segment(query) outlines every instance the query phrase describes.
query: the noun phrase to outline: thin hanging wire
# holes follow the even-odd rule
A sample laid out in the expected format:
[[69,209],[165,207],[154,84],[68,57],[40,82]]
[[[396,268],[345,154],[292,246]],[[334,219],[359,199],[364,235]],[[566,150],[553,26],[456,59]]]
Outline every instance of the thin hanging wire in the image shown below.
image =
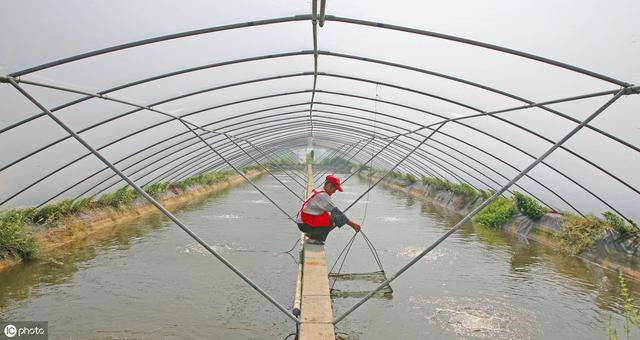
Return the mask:
[[[329,271],[330,274],[336,274],[329,291],[332,292],[347,258],[353,244],[358,233],[355,233],[342,250]],[[384,273],[384,270],[377,250],[373,244],[361,229],[360,233],[363,237],[366,244],[371,252],[374,259],[380,271]],[[378,109],[377,105],[379,100],[379,84],[376,84],[376,89],[374,107],[374,121],[372,131],[372,137],[375,141],[377,122],[377,115]],[[361,225],[365,225],[367,217],[368,207],[370,200],[370,190],[367,194]],[[374,143],[372,143],[370,151],[372,158],[375,151],[374,148]],[[338,267],[338,271],[334,273],[333,269],[339,261],[341,265]],[[368,181],[368,186],[372,186],[370,177]],[[371,161],[373,165],[373,157]],[[341,256],[343,258],[340,262]]]

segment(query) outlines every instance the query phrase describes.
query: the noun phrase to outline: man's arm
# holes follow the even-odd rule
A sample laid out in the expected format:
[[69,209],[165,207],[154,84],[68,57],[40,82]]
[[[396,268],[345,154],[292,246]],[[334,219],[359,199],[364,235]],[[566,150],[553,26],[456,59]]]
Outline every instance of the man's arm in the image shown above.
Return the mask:
[[357,223],[352,221],[353,220],[349,220],[345,223],[347,224],[353,228],[356,233],[360,231],[361,227],[360,224]]

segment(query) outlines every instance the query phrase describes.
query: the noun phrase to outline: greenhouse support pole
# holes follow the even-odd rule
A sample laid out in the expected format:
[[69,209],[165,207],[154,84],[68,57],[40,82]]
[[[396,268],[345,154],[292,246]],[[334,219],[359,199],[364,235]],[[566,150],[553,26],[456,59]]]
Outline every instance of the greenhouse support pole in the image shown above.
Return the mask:
[[621,89],[608,101],[556,143],[550,148],[499,190],[468,214],[448,231],[408,263],[382,283],[361,300],[341,315],[335,319],[333,323],[336,324],[341,321],[347,316],[371,298],[379,291],[387,286],[394,280],[407,270],[459,229],[462,225],[468,221],[483,208],[493,201],[536,166],[552,153],[564,143],[582,129],[586,125],[600,114],[623,95],[627,92],[627,89]]
[[344,212],[348,211],[352,207],[370,191],[382,181],[401,164],[408,158],[413,154],[434,135],[449,121],[449,119],[445,120],[425,138],[418,144],[408,153],[405,155],[390,169],[378,180],[366,190],[345,209],[344,208]]
[[48,115],[57,124],[65,130],[113,171],[116,173],[141,195],[165,215],[196,241],[255,290],[280,310],[286,315],[297,323],[299,323],[299,319],[292,314],[283,306],[261,288],[221,255],[219,254],[202,239],[163,206],[147,193],[96,150],[74,131],[54,115],[43,105],[22,88],[16,82],[12,77],[7,77],[8,82],[30,101]]
[[305,200],[301,197],[288,186],[283,182],[269,170],[266,166],[261,163],[252,155],[243,148],[231,137],[225,133],[223,135],[230,141],[239,149],[250,158],[250,159],[261,167],[271,176],[283,186],[297,198],[301,201]]

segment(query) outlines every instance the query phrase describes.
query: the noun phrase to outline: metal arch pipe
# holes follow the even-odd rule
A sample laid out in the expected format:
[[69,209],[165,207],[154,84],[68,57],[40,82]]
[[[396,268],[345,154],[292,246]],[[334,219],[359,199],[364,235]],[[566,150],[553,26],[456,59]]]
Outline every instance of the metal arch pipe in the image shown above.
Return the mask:
[[156,144],[157,144],[157,143],[156,142]]
[[[479,164],[503,178],[507,179],[505,176],[471,156],[457,149],[452,148],[450,145],[441,142],[433,138],[434,142],[444,146]],[[472,170],[477,172],[498,185],[501,185],[491,177],[480,171],[475,167],[472,166],[452,155],[432,145],[427,144],[427,146],[436,150],[464,164]],[[531,176],[527,175],[527,177],[531,179],[538,184],[560,199],[573,209],[580,213],[575,207],[548,187]],[[336,105],[324,103],[326,105],[330,105],[340,107],[344,107],[360,111],[374,113],[369,110],[341,105]],[[478,148],[461,140],[458,138],[443,132],[439,132],[448,137],[453,138],[477,149]],[[525,192],[542,202],[549,207],[552,208],[542,200],[529,193],[525,188],[521,187]],[[495,159],[500,159],[492,154],[487,154]],[[513,167],[511,164],[501,161],[511,167]],[[359,117],[359,119],[365,119],[367,118]],[[417,135],[424,136],[418,132]],[[344,116],[348,114],[340,114]],[[424,129],[426,126],[422,126]],[[415,123],[413,124],[420,125]]]
[[[53,171],[22,189],[17,192],[6,199],[2,202],[0,204],[1,205],[12,199],[18,195],[29,189],[42,181],[58,172],[75,163],[89,156],[90,152],[77,158]],[[98,148],[98,150],[101,150],[116,143],[117,142],[123,140],[136,134],[149,129],[148,127],[135,132],[108,143]],[[186,131],[170,138],[172,138],[181,135],[190,133]],[[115,163],[117,164],[123,160],[121,160]],[[103,169],[97,173],[107,169],[103,168]],[[49,201],[48,199],[45,203]]]
[[[453,135],[448,134],[445,132],[440,131],[441,134],[457,141],[492,158],[493,159],[498,161],[517,171],[521,171],[517,168],[505,160],[490,153],[485,150],[481,149],[476,146]],[[492,168],[487,166],[482,162],[457,149],[453,148],[449,144],[441,142],[433,138],[433,142],[437,143],[472,160],[486,168],[502,178],[507,179],[506,177]],[[543,188],[551,193],[556,197],[561,200],[575,211],[581,214],[580,211],[553,190],[527,173],[526,177],[530,179]],[[419,109],[410,107],[400,104],[389,102],[386,103],[397,105],[401,105],[407,108],[422,111]],[[437,150],[451,157],[453,157],[448,153],[438,149],[431,145],[426,145]],[[369,110],[352,107],[349,108],[367,112],[373,112]],[[364,99],[375,100],[371,98],[356,96]],[[479,171],[474,167],[469,167],[475,171]],[[429,126],[424,126],[425,128],[429,128]],[[334,93],[339,95],[341,93]],[[349,96],[351,95],[341,94],[344,95]],[[386,102],[381,100],[380,100],[382,102]],[[522,189],[526,191],[523,187]]]
[[[149,107],[142,107],[145,109],[168,116],[177,120],[192,133],[205,145],[213,151],[218,157],[224,161],[239,175],[259,192],[287,217],[294,222],[296,221],[282,208],[268,195],[249,178],[244,173],[238,169],[231,163],[215,148],[200,135],[196,132],[192,126],[207,133],[212,133],[220,136],[220,133],[214,132],[184,119],[183,117],[176,116],[156,109],[152,109]],[[79,135],[67,128],[64,129],[73,135],[80,143],[81,141]],[[101,155],[98,152],[88,147],[88,144],[82,143],[97,156]],[[117,101],[126,104],[133,105],[125,101]],[[140,188],[137,188],[136,191],[144,191]],[[17,86],[17,84],[12,80],[13,85]],[[115,166],[111,165],[112,169],[116,169]],[[54,116],[50,113],[50,117],[54,118]],[[26,92],[20,91],[26,95]],[[36,104],[35,100],[33,104]],[[230,139],[232,143],[234,141]],[[105,98],[101,96],[100,98]]]
[[[403,91],[413,93],[447,102],[452,104],[458,106],[477,112],[484,113],[485,111],[476,107],[451,99],[428,92],[407,87],[384,82],[376,81],[366,78],[359,77],[340,74],[336,74],[327,72],[319,72],[318,74],[321,76],[331,77],[336,78],[343,79],[382,85]],[[438,115],[431,113],[443,119],[447,119],[447,117],[440,115]]]
[[[430,172],[427,170],[423,170],[425,169],[421,170],[423,171]],[[457,177],[454,173],[453,176],[458,178],[460,177]],[[448,171],[446,169],[443,170]],[[465,181],[463,180],[461,179],[461,181]]]
[[[459,171],[481,183],[487,187],[494,188],[482,180],[455,165],[451,164],[450,162],[445,160],[440,157],[426,151],[421,151],[427,154],[438,159],[443,162],[447,163],[448,165],[453,167]],[[465,163],[464,161],[461,161],[454,157],[445,153],[447,156],[451,157],[461,163],[492,181],[498,186],[501,185],[483,173]],[[470,185],[476,189],[478,189],[476,186],[460,177],[455,175],[453,175],[456,179],[462,182],[466,183]],[[545,201],[534,195],[532,196],[544,204],[544,205],[549,206]],[[341,121],[354,122],[340,118],[332,118],[332,120],[337,120]],[[331,113],[338,115],[347,115],[343,114],[317,110],[320,112],[324,112]],[[526,193],[532,195],[531,193],[524,188],[522,188]],[[415,138],[409,137],[409,138],[418,142],[420,141]],[[423,155],[426,159],[432,162],[428,156]],[[416,133],[417,135],[424,136],[424,135]],[[323,116],[317,116],[319,118]],[[356,118],[364,119],[360,117]],[[385,128],[379,127],[381,129]]]
[[[164,167],[165,167],[176,161],[184,156],[190,155],[192,153],[187,153],[176,159],[161,165],[149,171],[147,168],[148,166],[137,170],[134,174],[138,172],[143,170],[147,170],[147,172],[135,180],[140,180]],[[227,142],[225,143],[223,139],[216,142],[225,144],[219,145],[215,144],[220,150],[225,151],[232,146]],[[165,173],[162,173],[156,177],[146,182],[143,186],[145,186],[157,180],[161,180]],[[97,194],[99,194],[120,182],[120,181],[114,183],[98,192]],[[194,152],[205,148],[201,147],[193,151]],[[204,154],[208,153],[206,151],[200,154]],[[196,143],[192,143],[191,145],[198,144]],[[189,161],[188,159],[185,163]],[[167,172],[171,170],[170,168]],[[90,188],[90,190],[94,188]]]
[[[578,214],[583,215],[581,211],[572,205],[572,204],[562,197],[558,195],[551,189],[547,188],[551,193],[555,195],[566,204],[577,212]],[[524,192],[530,195],[538,200],[545,205],[555,211],[555,209],[543,200],[530,192],[524,187],[520,187]],[[493,186],[489,185],[485,182],[474,176],[465,171],[462,171],[459,167],[454,167],[459,170],[457,171],[461,171],[468,176],[473,178],[489,188],[493,188]],[[457,175],[453,174],[449,171],[445,170],[447,172],[459,181],[466,183],[472,186],[477,189],[477,187],[468,181]],[[479,173],[493,182],[497,185],[501,185],[490,177],[473,167],[467,165],[471,169]],[[445,152],[442,152],[446,155],[466,165],[464,161],[462,162],[449,154]],[[424,152],[433,156],[431,153],[424,151],[418,150],[417,154]],[[441,153],[442,151],[430,145],[426,145],[440,151]],[[536,179],[529,176],[528,177],[537,182],[539,182]],[[541,186],[546,187],[544,184],[540,183]],[[416,140],[414,137],[410,139]],[[425,136],[421,134],[417,135]],[[437,157],[441,160],[443,159]],[[448,161],[447,163],[451,165]]]
[[[12,166],[29,158],[36,154],[41,152],[53,146],[70,138],[70,136],[65,136],[33,151],[19,158],[0,168],[0,172],[1,172]],[[136,109],[114,116],[85,128],[78,131],[78,133],[83,133],[102,125],[116,120],[142,110],[143,109]],[[218,108],[245,102],[244,99],[243,101],[239,101],[216,106],[196,111],[184,115],[181,117],[187,117],[196,114],[208,111],[214,108]],[[137,131],[141,132],[175,121],[175,119],[168,119],[152,125]],[[115,140],[111,143],[108,143],[108,145],[115,143]],[[150,105],[158,105],[156,102]],[[261,99],[269,96],[265,96],[260,98]]]
[[[469,128],[480,133],[498,141],[513,148],[530,157],[536,159],[533,155],[519,147],[496,136],[487,132],[471,126],[467,124],[458,121],[468,117],[452,118],[451,122],[455,122],[467,128]],[[613,210],[620,215],[624,217],[624,215],[620,214],[617,210],[597,195],[572,178],[568,176],[556,168],[545,162],[543,164],[570,181],[575,184],[595,198]],[[609,172],[596,165],[592,162],[587,160],[583,157],[577,156],[589,164],[608,175],[610,174]],[[637,189],[634,188],[624,181],[615,176],[610,176],[634,191],[640,193]],[[510,121],[509,124],[520,128],[526,131],[524,128]],[[481,115],[488,115],[492,113],[485,113]],[[562,150],[567,150],[563,145]],[[530,178],[532,177],[528,176],[526,177]],[[457,139],[459,138],[451,137]],[[433,125],[438,123],[434,123]]]
[[[383,60],[370,58],[342,53],[338,53],[327,51],[319,51],[319,55],[324,55],[342,58],[351,59],[393,67],[425,74],[449,80],[481,89],[513,99],[528,104],[534,104],[534,102],[525,98],[521,97],[509,92],[497,89],[481,84],[447,74],[437,72],[404,64],[396,63]],[[640,153],[640,148],[633,145],[605,131],[591,125],[587,125],[586,127],[601,134]],[[573,117],[540,104],[539,108],[546,111],[578,124],[580,121]],[[594,96],[609,95],[614,95],[619,89],[599,92],[584,96],[580,99],[586,99]]]
[[272,164],[276,165],[280,171],[284,172],[286,175],[303,188],[303,190],[307,190],[306,189],[303,183],[298,182],[293,176],[289,174],[287,170],[281,167],[266,153],[260,148],[251,142],[247,140],[245,142],[260,153],[262,157]]
[[[413,173],[421,176],[425,173],[435,177],[446,178],[428,164],[431,164],[440,169],[462,183],[468,184],[475,189],[479,189],[467,180],[453,172],[445,166],[433,160],[428,156],[421,155],[423,156],[413,159],[409,158],[405,160],[405,167]],[[385,145],[373,156],[358,169],[347,177],[347,179],[351,177],[363,169],[365,164],[377,157],[381,151],[392,145],[394,146],[387,151],[391,154],[387,157],[392,158],[396,157],[401,158],[402,154],[399,149],[401,149],[409,152],[414,145],[404,142],[398,142],[398,146],[393,144],[397,138],[395,136],[394,139]],[[491,188],[491,186],[460,168],[436,156],[426,153],[429,155],[438,159],[470,177],[475,179],[486,186]],[[394,152],[394,148],[399,150]],[[416,154],[419,152],[416,149]]]
[[[424,73],[473,86],[531,104],[531,101],[514,95],[505,91],[495,89],[476,83],[448,75],[427,70],[396,63],[341,53],[334,53],[326,51],[320,51],[319,53],[336,57],[347,58],[386,65]],[[161,75],[148,78],[123,85],[97,93],[104,94],[143,83],[171,76],[204,69],[232,64],[265,59],[311,54],[314,51],[301,51],[299,52],[293,52],[253,57],[200,66],[168,73]],[[640,149],[604,131],[589,125],[587,127],[616,141],[628,147],[640,152]],[[59,109],[76,104],[90,98],[91,97],[85,97],[50,110],[54,112]],[[570,120],[577,122],[574,118],[543,106],[539,106],[543,109]],[[0,130],[0,133],[20,125],[25,122],[19,122],[5,129]],[[617,92],[615,90],[598,93],[596,95],[611,94]],[[27,121],[37,118],[37,115],[24,120]],[[592,95],[583,96],[584,99]],[[45,115],[42,112],[39,116]]]
[[319,15],[318,19],[318,23],[320,27],[323,27],[325,22],[326,1],[327,0],[321,0]]
[[[485,131],[475,128],[465,123],[459,121],[470,118],[470,116],[453,119],[451,121],[481,133],[501,142],[517,150],[534,159],[536,157],[514,145]],[[610,208],[623,217],[625,217],[609,204],[604,201],[598,196],[578,182],[561,172],[556,168],[543,161],[543,163],[551,169],[569,180]],[[617,181],[639,194],[640,192],[632,186],[606,170],[574,152],[569,151],[575,156],[578,157],[582,160],[613,178]],[[349,79],[366,82],[374,83],[397,88],[420,94],[420,91],[416,91],[411,89],[399,87],[395,85],[372,81],[367,79],[354,77],[346,77]],[[475,116],[485,115],[500,119],[502,121],[506,122],[511,125],[526,131],[528,130],[520,125],[497,117],[490,113],[479,111],[481,114]],[[568,150],[566,147],[562,146],[562,150]],[[626,216],[625,219],[629,220]]]
[[[295,135],[286,135],[283,137],[278,138],[278,140],[283,142],[278,143],[274,142],[274,139],[270,139],[265,145],[269,144],[272,145],[287,145],[292,140],[296,140],[300,141],[301,145],[305,143],[301,141],[305,141],[308,135],[305,133],[299,133]],[[339,141],[335,142],[335,144],[343,148],[345,140],[343,135],[340,136],[344,138]],[[357,142],[359,139],[353,139],[349,142]],[[322,134],[323,140],[327,140],[324,134]],[[324,145],[323,141],[319,143]],[[347,139],[351,139],[351,137],[347,137]]]
[[230,30],[244,28],[290,22],[310,20],[311,15],[296,15],[291,17],[285,17],[246,22],[200,29],[165,35],[114,46],[76,55],[25,69],[9,74],[10,77],[19,77],[28,74],[64,64],[104,54],[140,46],[181,38]]
[[228,135],[226,134],[224,135],[238,148],[249,157],[251,158],[251,160],[260,166],[275,179],[289,191],[297,198],[301,201],[305,200],[301,197],[294,191],[277,177],[265,166],[256,159],[242,147]]
[[[357,152],[352,155],[348,156],[350,157],[345,161],[349,162],[358,154],[367,146],[376,138],[374,137],[375,138],[370,138]],[[343,183],[347,181],[345,180],[344,180]]]
[[[438,173],[439,172],[428,165],[430,163],[447,173],[461,182],[466,183],[477,189],[474,185],[437,162],[435,162],[427,157],[421,157],[423,158],[411,159],[407,159],[406,162],[407,169],[410,169],[415,174],[419,174],[420,177],[425,173],[435,177],[446,178]],[[395,145],[387,151],[389,154],[388,156],[391,160],[390,164],[392,165],[398,160],[393,160],[394,157],[401,158],[403,154],[399,150],[395,152],[394,148],[406,150],[410,150],[413,145],[402,142],[410,146],[403,146],[405,145],[397,146]],[[385,157],[380,156],[380,152],[394,143],[387,143],[372,157],[365,162],[363,162],[363,165],[375,158],[387,158]],[[458,168],[456,168],[460,171],[488,186],[487,184]],[[347,179],[359,171],[359,170],[347,176]],[[428,162],[424,162],[421,160],[427,160]]]
[[[357,141],[359,142],[355,144],[351,143],[344,151],[340,153],[340,156],[336,155],[332,158],[329,160],[329,164],[332,164],[335,159],[340,158],[345,155],[352,151],[354,149],[359,145],[361,141]],[[325,175],[327,171],[323,172],[318,171],[318,175],[314,174],[313,178],[311,179],[313,184],[314,183]],[[323,162],[319,162],[320,165]]]
[[[260,135],[264,137],[262,138],[266,138],[267,137],[263,135],[265,134],[254,133],[253,135]],[[303,123],[299,123],[295,125],[298,126],[305,126],[305,124]],[[158,178],[155,178],[151,180],[147,183],[150,183],[156,180]],[[147,173],[151,173],[155,171],[156,170],[152,170]],[[273,134],[276,132],[271,132],[267,134]],[[300,118],[305,118],[303,117],[297,117]],[[144,177],[145,175],[141,176]],[[289,125],[292,126],[294,125]],[[162,180],[161,178],[160,180]],[[221,149],[222,151],[222,148]]]
[[[489,112],[484,112],[478,109],[475,109],[481,114],[477,115],[456,118],[450,120],[453,122],[481,133],[512,147],[517,150],[534,159],[536,158],[529,153],[499,138],[494,135],[481,130],[459,121],[474,117],[483,116],[489,116],[497,119],[524,131],[527,132],[532,133],[532,131],[520,125],[500,117],[494,115],[496,114]],[[640,191],[606,170],[580,155],[563,146],[561,148],[566,151],[579,158],[583,161],[609,176],[613,178],[620,183],[640,195]],[[392,84],[377,82],[363,78],[351,77],[347,77],[345,79],[374,83],[420,94],[421,91],[414,90],[397,86]],[[565,175],[555,168],[550,166],[546,163],[543,163],[555,171],[564,176]],[[340,78],[345,78],[344,76],[337,76]],[[432,126],[439,123],[435,123],[430,125]],[[535,136],[540,138],[541,135]],[[424,95],[430,96],[428,93]],[[504,110],[500,110],[500,112],[504,112]],[[571,182],[575,182],[572,178]],[[326,74],[321,74],[322,75],[328,75]]]
[[[482,172],[466,163],[465,161],[461,160],[454,156],[442,151],[435,147],[427,144],[424,145],[434,149],[463,164],[472,170],[477,172],[481,175],[492,181],[496,184],[499,184],[493,180],[493,179]],[[345,116],[364,120],[373,121],[367,118],[349,114],[323,110],[317,110],[317,112],[339,115],[340,116]],[[419,136],[424,136],[423,134],[389,123],[385,122],[377,121],[377,124],[392,126],[395,128],[403,130],[407,133],[407,132],[414,133]],[[457,151],[466,157],[475,161],[475,159],[469,156],[464,153]],[[328,104],[324,104],[338,107],[342,107],[353,108],[347,106]],[[358,111],[370,111],[362,109]],[[412,123],[419,126],[424,127],[416,123]],[[483,163],[479,163],[482,165],[486,167]],[[419,140],[412,138],[410,138],[417,141]],[[352,122],[348,120],[344,121]]]
[[311,128],[310,136],[313,136],[313,119],[312,115],[313,109],[313,104],[315,96],[315,90],[317,85],[318,71],[318,41],[317,18],[317,0],[312,0],[311,4],[312,10],[311,20],[312,28],[313,57],[313,82],[312,87],[311,98],[309,108],[309,121]]
[[[428,152],[424,152],[431,156],[437,158],[455,168],[473,178],[485,185],[489,187],[491,187],[491,186],[474,176],[456,166],[445,160]],[[331,118],[331,120],[338,120],[342,121],[353,122],[348,120],[340,118]],[[463,180],[459,177],[457,176],[453,176],[455,177],[461,181],[471,185],[475,188],[473,185],[465,180]],[[425,156],[423,156],[423,158],[431,162],[433,162],[429,157]],[[406,137],[419,142],[419,140],[415,138],[404,136]],[[409,145],[408,143],[401,141],[398,140],[397,143],[405,143]],[[383,129],[385,128],[379,127],[377,128],[379,129]],[[323,116],[317,116],[319,118]]]
[[[4,201],[0,203],[1,205],[49,177],[75,163],[89,156],[91,153],[86,153],[53,171],[22,189]],[[97,148],[97,150],[101,150],[123,140],[142,132],[149,130],[162,124],[163,123],[157,123],[152,125],[128,134]],[[113,164],[117,164],[135,155],[167,141],[189,133],[187,130],[171,137],[153,144],[137,151],[132,154],[117,161]],[[103,171],[108,169],[108,167],[104,168],[85,179],[86,180]],[[173,145],[172,147],[193,139],[189,138]],[[44,202],[43,204],[58,196],[64,192],[61,193]],[[210,124],[212,124],[223,121],[228,119],[224,119]],[[261,110],[253,113],[258,113],[263,110]],[[67,189],[71,189],[75,185]],[[257,119],[263,119],[264,117]],[[190,144],[192,145],[198,142]],[[128,166],[125,170],[129,168]],[[167,150],[168,148],[163,150]],[[136,165],[134,164],[130,166]]]
[[[201,150],[203,148],[200,148],[193,151]],[[253,129],[253,131],[257,130],[261,130],[259,129]],[[295,118],[302,118],[300,117],[292,117]],[[182,155],[185,156],[187,155]],[[305,110],[304,112],[306,112]]]
[[448,121],[443,122],[425,138],[418,144],[408,153],[403,156],[399,162],[398,162],[388,170],[385,174],[366,190],[357,198],[346,208],[345,207],[344,212],[348,211],[352,207],[362,198],[383,180],[403,162],[408,158],[419,148],[425,143],[434,135],[438,132],[438,130],[448,123]]
[[[22,158],[14,162],[9,165],[10,166],[18,162],[27,158],[32,155],[41,151],[46,148],[51,146],[62,140],[66,139],[66,137],[56,142],[52,143],[45,147],[41,148]],[[189,94],[183,95],[178,96],[168,100],[164,100],[160,102],[152,104],[150,105],[158,105],[158,103],[164,103],[181,98],[184,98],[185,96],[192,95],[195,93],[201,93],[204,91],[197,91]],[[111,120],[116,119],[134,112],[136,112],[140,109],[137,109],[116,117],[113,117]],[[192,114],[199,113],[208,109],[200,110],[190,113]],[[277,79],[284,77],[290,76],[292,75],[286,75],[284,76],[280,76],[274,77]],[[221,86],[224,87],[233,86],[239,83],[235,83],[233,84]],[[88,128],[89,129],[95,127],[95,125]],[[5,169],[7,167],[3,167],[0,171]],[[427,112],[424,109],[423,112]],[[432,115],[433,113],[428,112]],[[246,83],[245,81],[241,83]],[[187,115],[182,116],[186,117]],[[101,125],[102,123],[98,124]],[[359,79],[362,80],[364,79]]]
[[[314,52],[304,50],[306,51],[298,51],[256,56],[245,58],[226,61],[183,69],[130,82],[97,92],[99,94],[103,95],[149,82],[187,73],[214,68],[218,67],[255,61],[286,57],[299,56],[312,54]],[[28,117],[22,120],[0,129],[0,134],[36,119],[46,115],[43,111],[41,113]],[[60,110],[83,102],[92,98],[91,96],[86,96],[81,98],[65,103],[50,109],[51,112],[56,112]]]
[[[49,199],[50,200],[58,196],[72,188],[94,176],[99,173],[106,169],[103,169],[99,171],[75,184],[61,192],[57,195]],[[191,140],[194,138],[190,138],[179,142],[172,145],[159,151],[147,157],[152,157],[183,143]],[[82,196],[89,191],[110,179],[116,175],[111,175],[111,176],[98,183],[84,192],[79,195],[78,197]],[[118,161],[117,163],[129,158],[134,155],[139,153],[145,149],[136,152]],[[126,167],[125,170],[136,165],[138,165],[134,163]],[[182,149],[187,148],[198,143],[194,142],[187,146]],[[205,147],[201,147],[191,152],[197,152]],[[188,153],[177,158],[178,159],[184,156],[188,156]],[[136,172],[143,170],[145,168],[140,168]],[[156,145],[162,143],[163,141],[153,144]],[[118,183],[119,181],[112,184],[110,187]],[[165,141],[173,138],[176,136],[166,139]],[[214,138],[213,136],[208,138]],[[47,202],[46,200],[43,204]],[[160,159],[156,160],[159,161]]]
[[[316,69],[314,72],[305,72],[273,76],[271,77],[258,78],[240,82],[226,84],[210,88],[186,93],[149,104],[148,107],[152,107],[158,105],[167,103],[176,100],[203,93],[215,91],[226,88],[244,85],[257,82],[274,80],[300,76],[306,76],[313,75],[317,78],[318,73]],[[66,136],[34,151],[27,155],[20,158],[1,168],[0,172],[58,143],[70,138],[70,136]],[[79,131],[80,133],[85,132],[101,125],[143,110],[137,107],[136,109],[117,115],[106,120],[93,125]],[[49,85],[37,82],[23,80],[19,80],[23,83],[36,86],[42,86],[65,91],[71,90],[65,87]],[[207,108],[186,114],[180,117],[187,117],[191,115],[208,111],[214,108]],[[340,77],[344,76],[323,73],[324,75]],[[424,92],[419,93],[429,96],[433,96],[431,94]],[[355,80],[360,78],[348,77],[346,78]],[[438,117],[445,119],[446,117],[438,115]],[[412,90],[404,88],[407,92]],[[166,123],[173,121],[174,120],[167,120]],[[215,108],[221,107],[226,105],[222,105]],[[102,98],[103,94],[98,96]],[[438,98],[436,95],[432,97]],[[465,105],[461,103],[459,105]],[[481,110],[477,112],[483,112]],[[105,97],[104,99],[109,99]],[[450,102],[455,103],[455,101]]]
[[349,18],[330,15],[326,15],[324,20],[385,29],[414,34],[440,39],[447,40],[488,49],[517,56],[551,65],[588,76],[624,87],[629,87],[631,84],[614,78],[571,65],[547,58],[524,52],[512,49],[465,38],[430,31],[411,28],[402,26]]
[[[185,178],[191,176],[195,174],[214,170],[222,164],[218,161],[217,163],[211,164],[211,163],[203,165],[196,169],[195,171],[189,172],[178,178]],[[296,145],[302,145],[305,143],[302,141],[306,139],[306,135],[302,136],[302,134],[299,139],[298,137],[299,143]],[[245,156],[245,160],[249,158]],[[282,145],[284,144],[279,144]]]
[[220,261],[259,293],[266,299],[279,309],[286,315],[298,324],[299,320],[265,291],[256,284],[211,247],[202,239],[170,212],[154,199],[110,162],[77,134],[54,115],[51,112],[17,84],[12,78],[9,78],[11,85],[35,105],[47,113],[49,117],[70,134],[80,143],[94,154],[98,158],[120,176],[124,179],[141,195],[151,203],[201,245],[205,248]]
[[372,291],[365,297],[340,316],[333,320],[333,324],[337,324],[356,309],[368,300],[378,291],[388,285],[418,261],[459,229],[465,223],[470,220],[473,216],[503,193],[511,185],[512,185],[522,178],[527,172],[531,170],[552,153],[562,144],[568,140],[584,127],[589,122],[598,116],[614,102],[621,97],[623,92],[621,90],[619,93],[589,116],[579,125],[573,129],[518,174],[508,183],[481,204],[475,208],[436,241],[429,246],[422,252]]
[[[457,175],[446,168],[441,166],[440,164],[434,163],[436,165],[441,168],[452,176],[461,182],[464,182],[476,188],[475,185],[474,185],[463,178]],[[456,167],[458,170],[464,173],[468,176],[473,178],[482,183],[486,186],[491,188],[493,186],[491,186],[474,176],[463,170],[461,171],[461,169]],[[429,173],[431,172],[423,168],[420,172],[425,172]],[[539,200],[544,204],[548,206],[549,205],[544,202],[545,201],[538,198],[537,199]],[[530,193],[524,188],[522,188],[524,192]],[[568,206],[572,206],[571,204],[567,202]],[[580,211],[576,209],[577,212],[580,213]],[[405,148],[406,150],[406,147],[402,147]],[[434,171],[433,169],[430,170]]]

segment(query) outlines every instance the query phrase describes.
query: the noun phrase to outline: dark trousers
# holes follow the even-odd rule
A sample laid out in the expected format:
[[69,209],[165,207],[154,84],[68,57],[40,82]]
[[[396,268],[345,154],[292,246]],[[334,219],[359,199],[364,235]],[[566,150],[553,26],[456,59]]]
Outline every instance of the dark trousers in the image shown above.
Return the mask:
[[298,223],[299,230],[303,232],[310,238],[324,242],[329,234],[335,227],[325,226],[320,226],[316,227],[308,225],[304,223]]

